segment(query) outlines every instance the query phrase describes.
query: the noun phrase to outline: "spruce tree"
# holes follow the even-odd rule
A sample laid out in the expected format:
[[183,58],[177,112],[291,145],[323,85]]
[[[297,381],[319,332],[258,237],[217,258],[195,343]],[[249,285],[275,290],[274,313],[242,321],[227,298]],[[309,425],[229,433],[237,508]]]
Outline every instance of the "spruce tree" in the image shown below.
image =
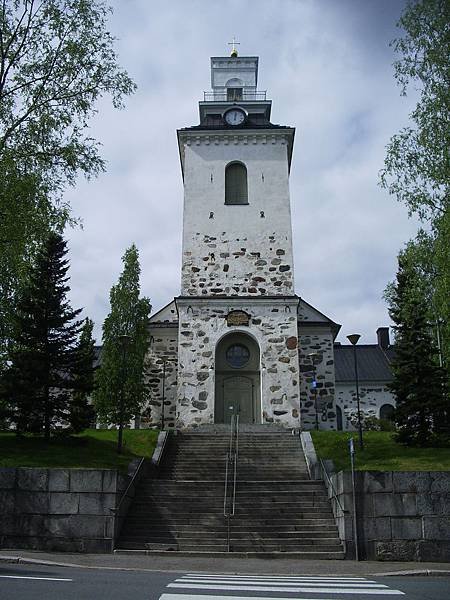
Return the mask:
[[81,324],[76,318],[82,310],[72,310],[66,296],[69,290],[67,273],[70,265],[65,257],[67,252],[66,243],[58,233],[50,233],[47,239],[39,249],[18,303],[14,321],[13,348],[11,352],[9,364],[4,374],[2,392],[9,407],[9,416],[19,432],[44,433],[46,439],[50,440],[51,430],[68,424],[73,387],[73,374],[77,356],[77,339]]
[[140,271],[138,251],[134,243],[125,253],[122,259],[124,267],[117,284],[112,287],[110,293],[110,312],[103,324],[103,344],[101,365],[96,374],[96,383],[94,395],[94,403],[100,422],[116,425],[118,429],[118,453],[122,451],[122,441],[123,427],[139,414],[147,398],[147,390],[144,371],[144,362],[148,344],[148,324],[151,307],[149,298],[140,298]]
[[396,282],[391,286],[387,296],[390,307],[389,313],[395,324],[395,356],[392,362],[394,379],[390,386],[396,400],[395,421],[398,428],[398,441],[407,445],[423,446],[448,442],[450,434],[450,405],[445,370],[438,365],[438,354],[430,324],[427,318],[426,292],[422,288],[422,281],[407,253],[400,253]]
[[73,384],[74,390],[70,407],[70,413],[69,420],[72,431],[79,432],[89,427],[93,420],[95,415],[93,407],[89,401],[94,388],[94,362],[95,358],[94,341],[92,337],[93,325],[93,321],[86,317],[83,323],[76,353],[76,359],[74,365],[74,377]]

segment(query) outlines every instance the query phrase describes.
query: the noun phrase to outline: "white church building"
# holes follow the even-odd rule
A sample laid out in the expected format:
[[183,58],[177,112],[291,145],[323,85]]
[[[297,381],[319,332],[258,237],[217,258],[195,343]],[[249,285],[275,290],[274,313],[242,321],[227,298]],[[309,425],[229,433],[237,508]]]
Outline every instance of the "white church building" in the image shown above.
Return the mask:
[[[271,123],[271,101],[258,89],[258,57],[239,57],[234,50],[230,57],[211,57],[211,91],[199,102],[200,124],[177,130],[184,194],[181,293],[151,318],[148,360],[150,403],[141,418],[142,426],[162,423],[169,427],[183,428],[229,421],[231,414],[239,412],[241,423],[278,423],[290,428],[346,429],[346,412],[354,407],[356,397],[348,352],[352,347],[334,344],[340,326],[295,293],[289,179],[295,132],[295,128]],[[385,386],[391,378],[389,364],[392,353],[386,328],[379,328],[377,345],[358,347],[363,375],[360,386],[361,405],[374,411],[377,416],[386,416],[395,404]]]

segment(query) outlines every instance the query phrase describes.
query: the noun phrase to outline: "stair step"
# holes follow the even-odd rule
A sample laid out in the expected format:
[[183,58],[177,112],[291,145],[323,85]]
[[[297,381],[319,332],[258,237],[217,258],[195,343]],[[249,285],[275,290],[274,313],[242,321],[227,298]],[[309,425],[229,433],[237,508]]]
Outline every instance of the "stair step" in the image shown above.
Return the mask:
[[[310,480],[298,438],[283,430],[274,433],[270,426],[263,429],[258,426],[240,435],[235,514],[229,524],[231,551],[240,556],[301,556],[305,558],[343,558],[342,547],[324,484],[321,480]],[[170,436],[157,479],[145,478],[140,482],[128,514],[124,521],[119,543],[122,552],[137,552],[159,555],[174,551],[189,556],[213,555],[222,556],[228,552],[228,523],[223,514],[223,502],[226,455],[229,450],[229,430],[211,425],[212,429]]]

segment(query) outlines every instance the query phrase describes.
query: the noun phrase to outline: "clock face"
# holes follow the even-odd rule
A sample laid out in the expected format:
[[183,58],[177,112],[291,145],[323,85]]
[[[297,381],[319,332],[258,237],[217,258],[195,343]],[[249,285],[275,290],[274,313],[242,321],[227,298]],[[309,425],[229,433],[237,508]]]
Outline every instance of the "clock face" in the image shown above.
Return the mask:
[[240,125],[244,122],[246,117],[245,113],[242,109],[234,108],[227,111],[224,117],[227,124],[234,126]]

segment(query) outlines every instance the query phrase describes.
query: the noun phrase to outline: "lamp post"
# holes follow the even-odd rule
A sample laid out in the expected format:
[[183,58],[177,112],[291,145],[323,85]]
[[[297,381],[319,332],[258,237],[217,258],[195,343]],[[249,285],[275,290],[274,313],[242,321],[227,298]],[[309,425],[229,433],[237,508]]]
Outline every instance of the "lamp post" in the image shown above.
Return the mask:
[[319,428],[318,416],[317,395],[317,390],[316,369],[315,358],[317,357],[317,353],[309,353],[307,356],[311,359],[312,363],[313,380],[312,384],[314,396],[315,416],[315,429],[318,430]]
[[121,381],[121,386],[119,400],[119,418],[118,441],[117,452],[120,454],[122,451],[123,441],[124,399],[125,388],[127,372],[126,367],[126,351],[131,339],[130,335],[125,334],[117,336],[121,347],[122,353]]
[[357,359],[356,346],[361,336],[358,334],[352,334],[347,336],[347,338],[353,346],[354,358],[355,383],[356,385],[357,409],[358,426],[359,444],[360,449],[362,450],[364,446],[363,443],[363,437],[361,419],[360,401],[359,390],[358,368],[357,363]]
[[164,356],[164,358],[162,358],[163,366],[163,372],[162,393],[161,415],[161,430],[164,430],[165,424],[165,390],[166,368],[166,364],[167,360]]

